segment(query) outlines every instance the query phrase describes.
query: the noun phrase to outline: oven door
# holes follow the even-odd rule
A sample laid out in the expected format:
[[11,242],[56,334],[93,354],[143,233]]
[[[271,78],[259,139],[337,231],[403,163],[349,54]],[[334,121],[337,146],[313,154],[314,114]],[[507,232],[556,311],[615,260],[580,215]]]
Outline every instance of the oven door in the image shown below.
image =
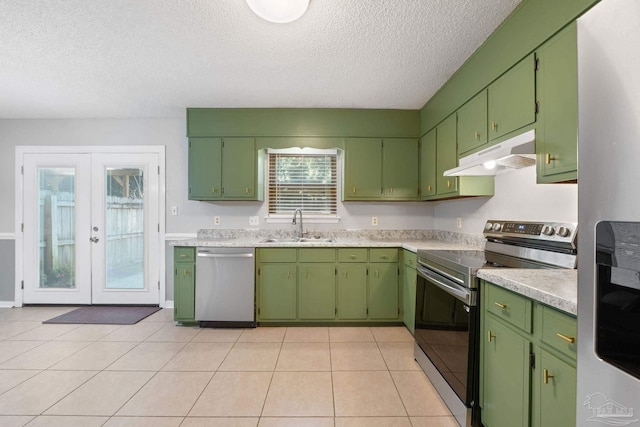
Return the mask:
[[464,287],[429,269],[423,265],[417,267],[418,275],[416,301],[415,336],[416,342],[454,392],[468,409],[477,405],[478,378],[478,355],[479,313],[476,306],[477,290]]

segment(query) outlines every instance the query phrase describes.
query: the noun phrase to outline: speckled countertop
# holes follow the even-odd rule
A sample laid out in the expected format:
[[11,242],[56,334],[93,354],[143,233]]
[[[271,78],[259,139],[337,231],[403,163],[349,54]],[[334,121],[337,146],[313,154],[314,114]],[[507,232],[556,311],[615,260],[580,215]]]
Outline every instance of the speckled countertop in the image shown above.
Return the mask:
[[[200,230],[196,239],[177,241],[170,242],[174,246],[229,247],[294,247],[299,248],[316,247],[400,247],[415,252],[421,249],[484,249],[485,238],[481,235],[476,235],[430,230],[327,230],[317,231],[309,230],[305,236],[309,240],[303,243],[287,242],[266,242],[267,239],[284,239],[295,237],[290,230]],[[312,241],[316,237],[333,239],[333,242],[319,241]]]
[[478,273],[479,277],[507,289],[573,315],[577,315],[577,270],[561,269],[514,269],[493,268],[489,269],[480,269]]
[[[310,239],[317,237],[334,239],[332,242],[321,241],[300,243],[286,242],[264,242],[273,238],[280,239],[294,237],[294,232],[289,229],[284,230],[199,230],[196,239],[170,242],[172,246],[209,247],[294,247],[298,248],[313,247],[400,247],[414,252],[425,249],[458,249],[463,250],[484,249],[484,236],[433,230],[308,230],[306,237]],[[577,270],[559,270],[487,268],[479,270],[478,276],[495,284],[573,315],[577,314]]]

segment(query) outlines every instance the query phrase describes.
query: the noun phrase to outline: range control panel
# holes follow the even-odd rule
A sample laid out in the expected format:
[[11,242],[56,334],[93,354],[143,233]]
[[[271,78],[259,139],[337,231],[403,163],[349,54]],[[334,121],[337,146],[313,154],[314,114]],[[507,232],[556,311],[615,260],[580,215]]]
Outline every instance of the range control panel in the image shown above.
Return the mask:
[[539,240],[572,243],[575,241],[577,230],[577,224],[564,222],[534,222],[514,221],[490,220],[486,222],[484,229],[484,235],[488,237],[501,238],[506,238],[513,237],[523,239]]

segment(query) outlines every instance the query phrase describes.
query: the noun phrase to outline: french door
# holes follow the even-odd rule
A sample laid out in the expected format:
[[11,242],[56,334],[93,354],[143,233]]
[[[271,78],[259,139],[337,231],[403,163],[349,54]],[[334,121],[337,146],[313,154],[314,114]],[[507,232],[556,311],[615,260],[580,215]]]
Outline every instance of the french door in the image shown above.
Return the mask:
[[25,153],[23,159],[24,287],[23,302],[29,304],[159,304],[159,298],[159,189],[159,156],[155,153],[98,153],[57,154]]

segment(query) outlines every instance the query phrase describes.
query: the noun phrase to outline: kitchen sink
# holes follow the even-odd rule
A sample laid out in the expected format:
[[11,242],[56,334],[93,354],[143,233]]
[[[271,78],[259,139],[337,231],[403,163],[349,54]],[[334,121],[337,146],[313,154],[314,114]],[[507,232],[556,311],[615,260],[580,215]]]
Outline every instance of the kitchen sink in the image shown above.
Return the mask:
[[327,238],[270,238],[260,241],[263,243],[335,243],[335,239]]

